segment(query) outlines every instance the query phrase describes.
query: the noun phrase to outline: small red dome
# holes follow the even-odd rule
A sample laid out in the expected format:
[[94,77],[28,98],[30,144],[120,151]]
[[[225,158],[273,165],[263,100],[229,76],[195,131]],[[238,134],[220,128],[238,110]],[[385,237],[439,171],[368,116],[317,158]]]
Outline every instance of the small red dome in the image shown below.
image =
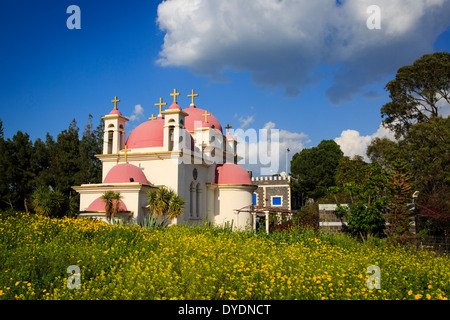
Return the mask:
[[109,114],[110,115],[119,115],[121,116],[122,114],[118,109],[114,108]]
[[174,102],[169,108],[169,110],[182,110],[181,107],[176,103],[178,102]]
[[206,110],[197,108],[195,106],[191,105],[189,108],[182,110],[188,114],[185,119],[185,126],[188,131],[193,131],[198,128],[205,128],[207,127],[216,129],[222,133],[222,128],[220,123],[216,117],[211,114],[208,115],[208,122],[205,122],[205,118],[204,113],[205,115]]
[[[105,203],[101,197],[99,197],[90,204],[86,211],[89,212],[105,212]],[[128,211],[128,210],[125,204],[122,200],[119,200],[119,212],[124,212]],[[114,205],[116,200],[113,200],[113,205]]]
[[230,184],[249,185],[253,185],[249,174],[246,169],[236,164],[228,163],[216,166],[216,184]]
[[[126,163],[122,164],[119,164],[113,167],[108,173],[105,178],[103,182],[104,184],[111,183],[128,183],[132,182],[150,185],[150,184],[145,175],[141,169],[133,165]],[[129,181],[131,177],[134,181]]]
[[164,147],[164,140],[163,142],[164,135],[164,120],[161,116],[156,119],[151,121],[144,122],[131,132],[126,143],[129,149],[145,148],[152,147]]

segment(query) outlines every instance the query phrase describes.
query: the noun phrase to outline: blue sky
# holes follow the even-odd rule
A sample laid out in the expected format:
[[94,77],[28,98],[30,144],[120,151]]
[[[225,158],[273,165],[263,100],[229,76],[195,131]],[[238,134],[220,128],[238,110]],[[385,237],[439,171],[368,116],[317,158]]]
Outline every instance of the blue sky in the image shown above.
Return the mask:
[[[259,0],[255,1],[207,0],[130,1],[29,1],[17,0],[5,2],[0,13],[0,113],[6,137],[11,137],[19,130],[28,133],[32,139],[45,138],[47,131],[55,138],[75,117],[82,132],[90,113],[94,116],[94,125],[114,107],[110,101],[117,95],[120,100],[119,109],[126,116],[136,116],[128,124],[127,133],[158,111],[154,105],[161,97],[167,102],[171,101],[170,93],[176,88],[181,94],[177,102],[184,108],[189,106],[191,89],[200,94],[195,104],[213,113],[224,127],[229,122],[235,129],[240,127],[259,129],[270,126],[281,130],[285,145],[296,151],[317,145],[322,139],[338,139],[347,154],[360,153],[373,137],[389,133],[379,128],[381,123],[380,108],[389,100],[384,87],[402,65],[410,64],[424,54],[439,51],[450,51],[450,4],[448,0],[348,1]],[[67,7],[74,4],[81,8],[81,30],[70,30],[66,27]],[[365,8],[374,4],[381,8],[381,29],[368,30],[366,22],[370,15]]]

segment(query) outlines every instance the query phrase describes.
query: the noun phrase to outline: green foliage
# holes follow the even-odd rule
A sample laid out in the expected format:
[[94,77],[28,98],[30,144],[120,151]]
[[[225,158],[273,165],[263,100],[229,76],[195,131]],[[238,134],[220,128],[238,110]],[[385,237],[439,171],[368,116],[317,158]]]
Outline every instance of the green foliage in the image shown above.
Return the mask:
[[59,218],[66,216],[75,217],[78,210],[78,204],[74,197],[68,197],[58,190],[55,191],[51,190],[47,187],[41,186],[33,192],[31,197],[32,203],[33,208],[36,213],[46,217]]
[[294,177],[293,187],[295,191],[301,193],[306,197],[316,200],[326,195],[328,187],[336,185],[335,178],[335,172],[343,153],[334,140],[323,140],[318,146],[308,149],[303,149],[301,152],[294,155],[291,162],[291,172],[293,179]]
[[31,194],[41,187],[59,190],[65,197],[69,203],[66,213],[71,214],[77,210],[79,195],[70,187],[84,183],[101,183],[101,162],[94,156],[101,153],[103,128],[101,123],[94,131],[92,125],[92,118],[90,114],[82,139],[79,139],[79,131],[75,119],[71,123],[68,129],[61,132],[56,141],[47,133],[45,141],[38,138],[33,143],[27,134],[19,131],[11,138],[5,139],[0,134],[0,209],[10,208],[12,210],[27,211],[32,208],[31,204]]
[[431,54],[426,54],[409,66],[403,66],[397,71],[396,78],[386,85],[386,89],[390,94],[391,102],[386,103],[381,109],[381,114],[384,119],[383,124],[395,132],[397,138],[406,134],[415,123],[419,123],[428,122],[439,115],[439,110],[438,103],[442,98],[448,103],[450,103],[450,68],[450,53],[444,52],[438,52]]
[[412,213],[405,207],[412,202],[412,195],[414,191],[414,184],[412,180],[412,175],[405,161],[395,161],[393,165],[390,169],[390,176],[388,188],[389,188],[387,214],[386,219],[389,224],[387,227],[387,234],[391,236],[398,237],[408,233],[410,228],[409,219]]
[[[419,196],[416,200],[416,214],[430,216],[430,222],[437,225],[428,229],[433,230],[442,229],[444,236],[450,234],[450,202],[448,198],[450,187],[450,118],[443,118],[438,116],[426,122],[414,124],[409,129],[404,138],[396,142],[375,139],[368,149],[368,156],[389,170],[395,167],[396,160],[403,161],[407,166],[404,173],[408,173],[408,179],[414,184],[412,192],[419,191]],[[396,201],[392,197],[390,201]]]
[[148,194],[148,201],[149,207],[151,212],[158,217],[166,217],[171,220],[178,217],[182,214],[184,209],[185,201],[182,197],[178,195],[172,190],[164,187],[161,187],[156,190],[149,190]]
[[119,211],[121,195],[120,192],[116,192],[112,191],[109,190],[102,194],[101,198],[102,200],[105,204],[105,215],[108,220],[111,220],[112,217],[117,217],[117,215]]
[[[338,205],[337,210],[337,215],[342,218],[347,218],[348,229],[352,234],[361,236],[362,241],[373,235],[380,236],[383,230],[385,221],[384,216],[386,210],[389,179],[389,173],[377,163],[365,163],[361,157],[357,157],[352,160],[348,157],[343,157],[337,170],[336,177],[338,186],[329,188],[328,192],[334,196]],[[336,195],[346,195],[349,200],[349,208],[340,205]]]
[[147,229],[158,229],[167,227],[170,223],[170,222],[171,221],[164,217],[163,218],[159,217],[154,217],[156,216],[150,214],[145,216],[143,220],[139,225],[144,228]]

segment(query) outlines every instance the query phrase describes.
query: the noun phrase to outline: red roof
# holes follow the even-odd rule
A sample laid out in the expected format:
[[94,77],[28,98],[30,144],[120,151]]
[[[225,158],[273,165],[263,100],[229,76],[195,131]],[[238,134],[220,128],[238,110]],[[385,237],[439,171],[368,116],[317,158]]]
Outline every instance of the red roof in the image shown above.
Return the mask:
[[119,164],[113,167],[108,173],[105,178],[103,182],[104,184],[111,183],[128,183],[132,182],[150,185],[150,184],[142,170],[134,165],[129,164],[125,163],[123,164]]
[[174,102],[169,108],[169,110],[182,110],[181,107],[176,103],[178,102]]
[[216,117],[211,114],[207,116],[208,122],[205,121],[205,115],[206,110],[197,108],[192,104],[189,108],[182,110],[190,115],[185,118],[185,126],[188,131],[192,131],[198,128],[207,128],[207,127],[216,129],[222,133],[222,128],[220,123]]
[[164,120],[161,116],[156,119],[151,121],[144,122],[131,132],[126,143],[129,149],[141,148],[154,147],[163,147],[164,143],[163,139],[164,135]]
[[118,109],[114,108],[109,114],[110,115],[119,115],[121,116],[122,114]]
[[246,185],[253,185],[249,174],[246,169],[236,164],[228,163],[216,166],[216,184],[223,185],[233,184]]

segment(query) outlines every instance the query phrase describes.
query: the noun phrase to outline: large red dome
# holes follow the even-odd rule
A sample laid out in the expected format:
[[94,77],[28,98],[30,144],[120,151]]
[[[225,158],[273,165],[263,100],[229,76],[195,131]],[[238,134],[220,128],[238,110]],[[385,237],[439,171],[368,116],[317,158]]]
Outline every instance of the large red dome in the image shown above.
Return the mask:
[[132,182],[150,185],[150,184],[142,170],[136,166],[126,163],[122,164],[119,164],[113,167],[108,173],[105,178],[103,182],[104,184],[113,183],[128,183]]
[[163,147],[164,143],[163,139],[164,133],[164,118],[158,118],[151,121],[144,122],[131,132],[126,143],[129,149],[141,148],[156,147]]
[[246,169],[236,164],[228,163],[216,166],[216,184],[223,185],[237,184],[242,185],[253,185],[249,174]]
[[185,126],[188,131],[193,131],[198,128],[205,128],[207,127],[216,129],[222,133],[222,128],[220,123],[216,117],[211,114],[209,114],[207,118],[208,120],[206,123],[204,113],[205,115],[206,110],[198,108],[192,105],[188,108],[182,110],[188,114],[185,119]]

